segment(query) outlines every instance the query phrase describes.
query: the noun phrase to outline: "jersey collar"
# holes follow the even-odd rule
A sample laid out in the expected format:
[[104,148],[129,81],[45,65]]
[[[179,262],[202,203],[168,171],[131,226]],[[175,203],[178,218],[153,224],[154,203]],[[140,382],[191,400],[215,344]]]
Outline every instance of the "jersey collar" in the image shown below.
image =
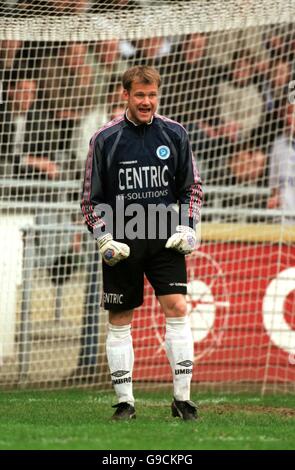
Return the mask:
[[[137,124],[129,118],[127,112],[128,114],[128,107],[125,112],[125,117],[127,121],[136,127],[138,127],[142,125],[143,124]],[[151,125],[153,121],[154,117],[153,115],[151,119],[148,123],[145,124],[147,125]]]

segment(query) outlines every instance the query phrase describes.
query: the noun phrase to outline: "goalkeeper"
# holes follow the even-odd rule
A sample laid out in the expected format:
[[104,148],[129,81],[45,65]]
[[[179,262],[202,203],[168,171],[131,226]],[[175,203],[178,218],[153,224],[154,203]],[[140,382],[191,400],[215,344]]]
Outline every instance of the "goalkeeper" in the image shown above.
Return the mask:
[[[103,307],[109,311],[109,321],[106,345],[107,355],[112,381],[118,400],[113,418],[125,420],[136,418],[132,382],[134,357],[131,332],[131,325],[134,309],[143,303],[144,273],[151,284],[166,317],[165,345],[173,376],[174,396],[172,403],[172,416],[194,421],[197,417],[196,405],[190,400],[190,386],[194,359],[193,342],[187,310],[185,297],[187,281],[185,255],[191,253],[197,246],[195,226],[199,221],[202,198],[201,180],[195,165],[187,133],[180,124],[156,113],[158,103],[161,80],[157,70],[146,66],[129,68],[123,75],[123,96],[128,104],[124,113],[96,132],[91,140],[86,165],[81,206],[85,221],[97,242],[103,261]],[[162,237],[158,226],[156,237],[151,236],[155,228],[146,213],[151,205],[171,206],[177,203],[180,207],[178,224],[167,223],[167,233]],[[130,232],[131,216],[139,205],[144,212],[144,218],[137,225],[140,230],[144,227],[144,236],[134,237]],[[114,218],[105,217],[109,206]],[[119,233],[122,222],[125,229],[123,235]],[[124,212],[118,210],[124,203]]]

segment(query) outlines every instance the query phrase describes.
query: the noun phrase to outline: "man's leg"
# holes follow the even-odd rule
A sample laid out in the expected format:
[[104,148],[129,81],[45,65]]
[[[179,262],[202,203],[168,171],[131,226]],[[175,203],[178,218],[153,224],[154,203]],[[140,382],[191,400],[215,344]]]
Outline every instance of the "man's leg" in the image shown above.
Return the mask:
[[132,376],[134,360],[134,356],[131,333],[131,323],[133,315],[133,310],[129,310],[120,312],[109,311],[109,321],[107,338],[106,343],[106,348],[108,363],[110,370],[112,381],[118,400],[118,405],[114,405],[117,409],[113,417],[115,419],[130,419],[135,418],[134,400],[132,382]]
[[166,318],[166,329],[165,342],[166,352],[172,369],[174,390],[174,401],[172,405],[172,410],[173,416],[178,416],[186,420],[192,419],[196,419],[196,407],[190,400],[190,387],[192,375],[194,358],[194,347],[192,334],[189,319],[187,312],[186,297],[182,294],[170,294],[157,297],[164,311]]

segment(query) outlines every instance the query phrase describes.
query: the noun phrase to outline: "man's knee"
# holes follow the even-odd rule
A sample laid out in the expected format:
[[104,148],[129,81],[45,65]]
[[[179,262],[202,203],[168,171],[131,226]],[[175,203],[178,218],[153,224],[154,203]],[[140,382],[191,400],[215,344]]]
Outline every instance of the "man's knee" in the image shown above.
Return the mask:
[[186,299],[184,295],[178,295],[176,296],[171,296],[171,298],[165,299],[165,301],[164,302],[160,302],[164,311],[166,317],[181,317],[186,316],[187,312],[187,304]]
[[132,320],[133,316],[133,310],[127,310],[125,311],[118,311],[120,312],[113,311],[109,311],[109,323],[113,325],[120,326],[122,326],[130,324]]
[[170,315],[168,316],[175,317],[181,317],[186,316],[187,312],[187,305],[185,299],[183,299],[175,302],[169,310]]

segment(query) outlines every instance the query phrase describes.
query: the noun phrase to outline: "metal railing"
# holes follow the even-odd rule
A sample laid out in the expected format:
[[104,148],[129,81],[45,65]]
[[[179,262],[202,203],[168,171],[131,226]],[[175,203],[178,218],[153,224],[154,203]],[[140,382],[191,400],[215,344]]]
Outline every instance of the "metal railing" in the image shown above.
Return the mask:
[[[202,210],[203,217],[210,217],[217,221],[223,217],[227,218],[231,217],[235,217],[244,222],[248,219],[255,218],[276,219],[276,222],[285,218],[291,217],[295,217],[295,209],[288,211],[280,209],[268,209],[265,207],[253,207],[253,205],[262,206],[262,199],[267,198],[270,194],[270,189],[265,187],[231,185],[225,186],[217,185],[219,186],[204,185],[205,200],[205,204]],[[80,202],[67,200],[67,196],[81,189],[81,181],[30,181],[10,179],[4,179],[0,181],[0,189],[38,189],[42,190],[42,195],[46,195],[46,190],[55,191],[56,201],[34,201],[16,200],[8,195],[6,199],[4,196],[0,202],[0,211],[23,211],[34,213],[42,211],[47,212],[68,212],[80,214]],[[228,204],[229,207],[222,207],[229,197],[235,196],[257,196],[258,200],[251,203],[250,207],[239,207]],[[206,196],[210,196],[209,201],[206,200]]]

